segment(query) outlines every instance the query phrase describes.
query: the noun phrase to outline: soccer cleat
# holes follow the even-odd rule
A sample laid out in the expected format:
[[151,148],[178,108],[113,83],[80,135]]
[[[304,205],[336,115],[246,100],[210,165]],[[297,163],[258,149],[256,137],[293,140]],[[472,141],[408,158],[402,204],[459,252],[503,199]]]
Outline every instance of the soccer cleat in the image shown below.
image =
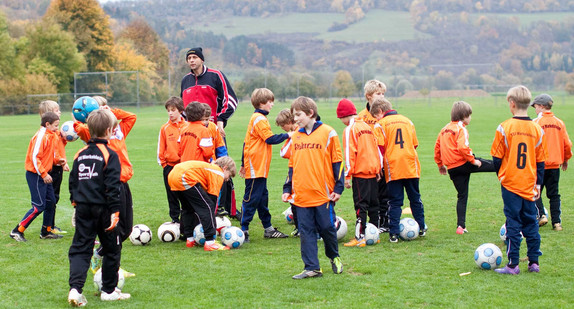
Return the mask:
[[97,253],[97,249],[94,248],[90,263],[90,269],[93,274],[94,274],[101,268],[102,264],[102,256],[101,256]]
[[392,243],[397,243],[399,240],[399,236],[396,234],[390,234],[389,237],[389,241]]
[[363,238],[358,239],[354,238],[348,242],[343,244],[346,247],[365,247],[366,245],[366,241],[363,236]]
[[538,222],[540,227],[546,225],[548,223],[548,219],[546,215],[543,214],[539,219]]
[[518,275],[520,272],[518,265],[513,268],[512,268],[507,265],[504,267],[495,269],[495,273],[496,272],[500,274],[503,274]]
[[385,227],[380,227],[379,229],[379,233],[387,233],[391,230],[389,228]]
[[227,211],[223,208],[218,208],[216,215],[216,216],[221,217],[227,216],[229,215],[228,211]]
[[533,272],[538,273],[540,270],[539,265],[536,263],[532,263],[532,264],[528,266],[528,270],[529,272]]
[[84,295],[80,293],[74,288],[69,291],[68,300],[68,302],[71,306],[76,307],[81,307],[86,306],[87,302],[87,301]]
[[296,237],[300,237],[300,234],[298,229],[296,228],[291,232],[291,236]]
[[318,277],[322,277],[322,275],[323,275],[321,270],[305,270],[301,272],[301,273],[294,276],[291,278],[297,280],[302,279]]
[[333,259],[332,258],[331,263],[332,269],[335,274],[341,274],[343,271],[343,265],[340,258],[341,257],[337,257]]
[[67,234],[68,232],[56,226],[55,226],[53,227],[52,227],[51,231],[55,234]]
[[16,230],[12,230],[10,233],[10,237],[19,242],[25,242],[27,241],[25,237],[24,238],[24,234]]
[[281,232],[276,228],[272,231],[265,231],[264,234],[264,238],[286,238],[289,236]]
[[216,241],[212,244],[208,245],[207,242],[204,246],[204,251],[221,251],[230,250],[230,248],[221,244]]
[[128,271],[122,268],[119,268],[119,272],[121,272],[123,274],[124,278],[129,278],[137,276],[135,275],[137,274]]
[[419,237],[425,237],[426,235],[426,231],[428,230],[424,229],[421,229],[419,232]]
[[563,229],[561,225],[561,223],[554,223],[553,226],[553,230],[560,231],[564,230]]
[[456,234],[463,235],[461,234],[468,233],[468,230],[467,229],[460,226],[458,226],[456,232]]
[[233,218],[239,221],[240,223],[242,218],[242,213],[238,211],[237,210],[235,216],[230,215],[230,218]]
[[131,295],[127,293],[122,293],[120,289],[116,287],[114,291],[111,293],[107,293],[103,291],[101,292],[100,299],[103,301],[112,301],[130,299]]
[[249,243],[250,241],[249,237],[249,233],[248,231],[244,231],[244,243]]
[[197,245],[195,241],[193,240],[186,240],[186,247],[188,248],[192,248],[196,246]]
[[40,239],[58,239],[63,238],[63,236],[58,234],[56,234],[52,232],[48,232],[40,235]]

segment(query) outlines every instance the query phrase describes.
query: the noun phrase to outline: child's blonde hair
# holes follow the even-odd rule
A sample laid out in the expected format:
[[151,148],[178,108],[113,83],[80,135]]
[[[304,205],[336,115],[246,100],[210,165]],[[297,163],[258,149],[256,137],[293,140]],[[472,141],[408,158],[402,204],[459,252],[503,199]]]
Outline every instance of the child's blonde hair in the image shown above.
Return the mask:
[[44,127],[46,126],[46,123],[51,124],[60,119],[60,118],[56,113],[49,111],[47,112],[45,112],[41,117],[41,126]]
[[516,104],[517,108],[521,110],[525,110],[529,107],[531,99],[531,93],[528,88],[522,85],[517,86],[513,87],[507,91],[507,99],[508,101],[512,101]]
[[204,108],[202,104],[199,102],[196,101],[189,103],[185,109],[186,116],[188,121],[192,122],[195,121],[200,121],[204,116]]
[[43,100],[45,101],[41,101],[39,105],[39,112],[40,116],[44,115],[47,112],[55,112],[56,109],[59,109],[59,105],[56,101],[50,100]]
[[276,118],[276,125],[281,127],[282,126],[292,124],[294,123],[294,118],[290,110],[288,109],[284,109],[280,111]]
[[376,98],[372,103],[370,107],[370,111],[369,111],[373,117],[381,113],[384,113],[392,109],[392,105],[390,101],[385,98]]
[[251,102],[254,108],[258,109],[261,105],[265,104],[269,101],[274,101],[274,95],[272,91],[266,88],[256,88],[252,93],[251,98]]
[[118,121],[114,114],[108,109],[99,109],[90,113],[87,119],[87,124],[91,137],[98,138],[102,138],[106,136],[106,131],[109,129],[114,129],[118,125]]
[[467,102],[463,101],[458,101],[453,104],[451,111],[451,121],[461,121],[465,119],[463,118],[469,117],[472,113],[472,107]]
[[107,106],[108,104],[107,99],[101,96],[93,96],[92,98],[101,106]]
[[[297,98],[293,101],[290,111],[292,115],[293,113],[294,115],[294,110],[298,110],[303,112],[307,115],[312,115],[311,116],[311,118],[317,119],[318,110],[317,105],[314,101],[314,100],[308,97],[301,96]],[[310,114],[312,110],[313,114],[313,115]]]
[[230,173],[230,177],[235,177],[237,172],[236,165],[232,158],[228,156],[218,157],[214,162],[214,164],[222,168],[222,169],[225,168]]
[[366,82],[364,86],[364,90],[365,98],[367,98],[367,96],[371,96],[373,94],[378,91],[386,92],[387,88],[385,84],[382,82],[374,79]]
[[177,109],[180,113],[183,112],[184,108],[183,105],[183,101],[182,99],[178,97],[172,96],[166,101],[164,105],[167,110],[169,107],[173,107]]

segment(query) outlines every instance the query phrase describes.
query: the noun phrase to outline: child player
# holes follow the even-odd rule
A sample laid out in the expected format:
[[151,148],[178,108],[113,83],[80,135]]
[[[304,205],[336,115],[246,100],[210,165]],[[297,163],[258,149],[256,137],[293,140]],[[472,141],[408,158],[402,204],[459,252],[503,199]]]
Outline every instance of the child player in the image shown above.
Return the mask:
[[475,156],[469,146],[469,136],[466,127],[471,122],[472,107],[466,102],[462,101],[454,102],[451,112],[451,122],[441,129],[436,141],[434,151],[434,158],[441,175],[446,175],[447,171],[457,191],[457,203],[456,207],[457,217],[457,225],[456,234],[462,234],[467,233],[466,224],[466,214],[470,175],[471,173],[480,172],[494,172],[494,167],[491,160],[486,160]]
[[[53,180],[52,185],[54,189],[54,197],[55,195],[53,220],[51,225],[52,227],[52,232],[56,234],[66,234],[67,231],[62,230],[55,225],[55,217],[57,205],[60,195],[60,190],[64,171],[69,171],[69,167],[67,163],[62,165],[56,162],[49,173]],[[46,100],[41,102],[39,106],[39,110],[40,116],[47,112],[52,112],[56,113],[61,118],[61,112],[58,103],[54,101],[50,100]],[[65,147],[67,143],[66,139],[58,133],[59,138],[56,139],[56,149],[59,157],[66,159]],[[44,212],[44,217],[46,214]]]
[[379,204],[377,196],[378,188],[377,180],[382,166],[382,157],[379,151],[377,140],[370,126],[364,122],[361,118],[355,118],[357,114],[354,103],[347,99],[343,99],[338,103],[337,110],[337,117],[347,126],[344,131],[343,136],[343,148],[345,159],[345,188],[351,188],[351,180],[352,184],[354,205],[357,218],[355,238],[343,245],[347,247],[366,247],[366,242],[364,236],[368,213],[370,223],[377,226],[379,219]]
[[[550,206],[550,212],[553,230],[562,231],[561,218],[561,201],[559,191],[560,167],[566,172],[568,165],[568,161],[572,156],[572,143],[568,135],[564,122],[556,117],[551,110],[553,103],[551,96],[547,94],[541,94],[535,98],[531,104],[536,110],[538,117],[533,121],[540,125],[544,131],[548,152],[548,156],[545,162],[544,176],[541,190],[546,189],[546,194],[549,200]],[[539,226],[543,226],[548,222],[548,218],[546,217],[541,197],[536,200],[539,217]]]
[[180,132],[188,126],[188,123],[181,114],[183,111],[183,102],[181,98],[172,96],[164,103],[168,114],[168,121],[162,125],[159,133],[157,155],[158,164],[163,167],[163,176],[167,197],[169,209],[169,215],[173,223],[179,223],[181,210],[179,202],[174,192],[170,189],[167,178],[170,172],[176,164],[180,163],[179,149],[179,145],[178,141],[180,137]]
[[58,142],[59,135],[58,131],[59,121],[59,117],[56,113],[50,112],[46,112],[41,118],[41,127],[31,139],[28,148],[25,162],[26,178],[31,195],[31,207],[20,222],[10,233],[10,237],[19,242],[27,242],[23,232],[28,228],[35,218],[45,211],[40,237],[42,239],[58,239],[63,236],[55,234],[51,231],[52,226],[55,198],[52,184],[53,180],[49,173],[55,163],[62,165],[66,164],[65,159],[57,156],[56,146]]
[[185,110],[187,119],[189,123],[187,127],[180,131],[179,148],[180,146],[179,154],[182,162],[193,160],[208,162],[210,161],[213,155],[213,139],[209,133],[208,129],[203,124],[202,119],[204,116],[204,106],[198,102],[193,102],[192,104],[188,104]]
[[504,213],[506,217],[506,223],[508,246],[507,250],[508,264],[502,268],[494,269],[498,273],[516,275],[520,273],[519,265],[519,253],[522,234],[527,242],[528,272],[539,272],[540,239],[535,200],[539,198],[544,171],[544,162],[547,154],[545,146],[546,142],[543,138],[544,132],[540,126],[529,118],[527,112],[531,98],[531,92],[524,86],[520,85],[512,88],[507,92],[507,100],[513,117],[501,123],[497,128],[491,150],[494,166],[501,184],[502,197],[504,205]]
[[272,226],[271,221],[271,216],[268,206],[268,200],[267,179],[269,172],[272,154],[272,145],[281,143],[291,136],[293,132],[273,135],[267,116],[272,108],[274,103],[274,94],[268,88],[257,88],[252,93],[251,98],[251,102],[255,110],[248,125],[243,147],[242,164],[240,171],[240,176],[245,178],[245,192],[242,205],[242,214],[241,227],[245,234],[245,240],[249,242],[249,225],[257,211],[260,219],[265,230],[264,235],[265,238],[287,238],[288,236]]
[[304,270],[291,278],[296,279],[302,279],[322,276],[322,272],[319,264],[317,242],[317,231],[322,238],[325,248],[325,254],[330,259],[333,272],[338,275],[344,270],[338,251],[338,245],[336,232],[333,221],[335,217],[334,204],[339,200],[344,187],[344,180],[342,174],[342,157],[339,139],[335,130],[329,126],[317,120],[317,104],[309,97],[299,97],[292,102],[291,111],[297,124],[300,128],[292,137],[292,153],[289,165],[289,171],[287,183],[283,190],[282,201],[287,202],[292,193],[293,203],[297,209],[301,249],[301,256],[304,263]]
[[[188,161],[177,164],[169,174],[168,179],[171,190],[175,192],[184,209],[193,209],[192,211],[197,214],[200,223],[202,224],[206,241],[204,245],[204,251],[210,251],[229,250],[229,248],[215,241],[216,230],[215,213],[216,202],[219,195],[223,182],[236,175],[236,167],[234,162],[228,155],[217,159],[213,164],[200,161]],[[195,242],[191,242],[188,247],[196,246]]]
[[[122,110],[118,108],[110,108],[107,104],[107,100],[100,96],[94,96],[94,98],[99,104],[101,109],[110,109],[119,123],[114,129],[111,136],[108,141],[109,147],[118,154],[120,161],[121,168],[120,183],[120,219],[118,227],[121,242],[125,241],[131,233],[133,222],[133,200],[130,188],[128,182],[133,176],[133,168],[128,156],[127,148],[125,140],[135,124],[137,116],[133,113]],[[78,135],[84,142],[88,143],[91,138],[87,125],[78,121],[74,122],[74,129]],[[101,246],[95,250],[90,270],[94,273],[100,268],[102,260],[101,257]],[[125,277],[133,276],[133,273],[124,272]]]
[[[386,86],[383,82],[376,80],[368,80],[364,86],[364,92],[367,103],[365,109],[359,112],[358,116],[356,117],[361,119],[372,128],[370,129],[374,131],[374,127],[378,122],[372,113],[371,108],[375,100],[383,99],[386,92]],[[378,184],[379,216],[379,223],[374,225],[379,228],[379,231],[383,233],[389,231],[388,211],[389,205],[388,207],[389,196],[386,183],[383,177],[382,177],[377,180]]]
[[395,243],[399,241],[399,223],[402,212],[401,208],[404,200],[404,191],[406,191],[414,219],[420,226],[419,236],[426,236],[426,231],[424,217],[424,207],[421,200],[419,188],[420,170],[420,164],[416,149],[418,145],[418,141],[414,125],[407,117],[399,114],[392,109],[392,105],[387,99],[382,99],[371,107],[371,113],[379,119],[379,123],[384,142],[383,145],[384,171],[389,197],[389,219],[390,233],[389,238],[390,242]]
[[96,236],[98,236],[102,247],[103,262],[102,269],[102,287],[101,300],[106,301],[129,299],[131,294],[123,293],[117,287],[122,245],[117,227],[119,219],[120,201],[120,183],[121,167],[118,155],[107,145],[113,130],[117,124],[117,120],[111,111],[102,109],[91,112],[87,120],[91,138],[86,147],[82,148],[76,155],[69,181],[70,199],[76,210],[76,228],[72,244],[69,250],[70,273],[69,278],[70,291],[68,297],[68,302],[75,307],[85,306],[88,302],[82,293],[86,278],[86,274],[90,266],[90,257],[92,253]]

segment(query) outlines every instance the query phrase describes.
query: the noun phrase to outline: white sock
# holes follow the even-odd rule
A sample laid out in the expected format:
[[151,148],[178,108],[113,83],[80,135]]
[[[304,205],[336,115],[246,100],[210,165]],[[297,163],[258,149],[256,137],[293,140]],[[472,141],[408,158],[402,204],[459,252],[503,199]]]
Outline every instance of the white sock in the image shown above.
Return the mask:
[[206,240],[205,245],[211,245],[215,243],[215,240],[209,240],[211,241],[207,241]]

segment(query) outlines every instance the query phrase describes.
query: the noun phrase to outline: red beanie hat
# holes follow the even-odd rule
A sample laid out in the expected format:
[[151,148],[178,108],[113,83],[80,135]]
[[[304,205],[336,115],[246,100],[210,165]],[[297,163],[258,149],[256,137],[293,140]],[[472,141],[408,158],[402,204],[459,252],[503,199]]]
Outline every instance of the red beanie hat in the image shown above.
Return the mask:
[[355,107],[353,102],[346,98],[341,100],[338,104],[337,109],[337,117],[339,118],[348,117],[346,116],[356,115],[357,113],[356,107]]

